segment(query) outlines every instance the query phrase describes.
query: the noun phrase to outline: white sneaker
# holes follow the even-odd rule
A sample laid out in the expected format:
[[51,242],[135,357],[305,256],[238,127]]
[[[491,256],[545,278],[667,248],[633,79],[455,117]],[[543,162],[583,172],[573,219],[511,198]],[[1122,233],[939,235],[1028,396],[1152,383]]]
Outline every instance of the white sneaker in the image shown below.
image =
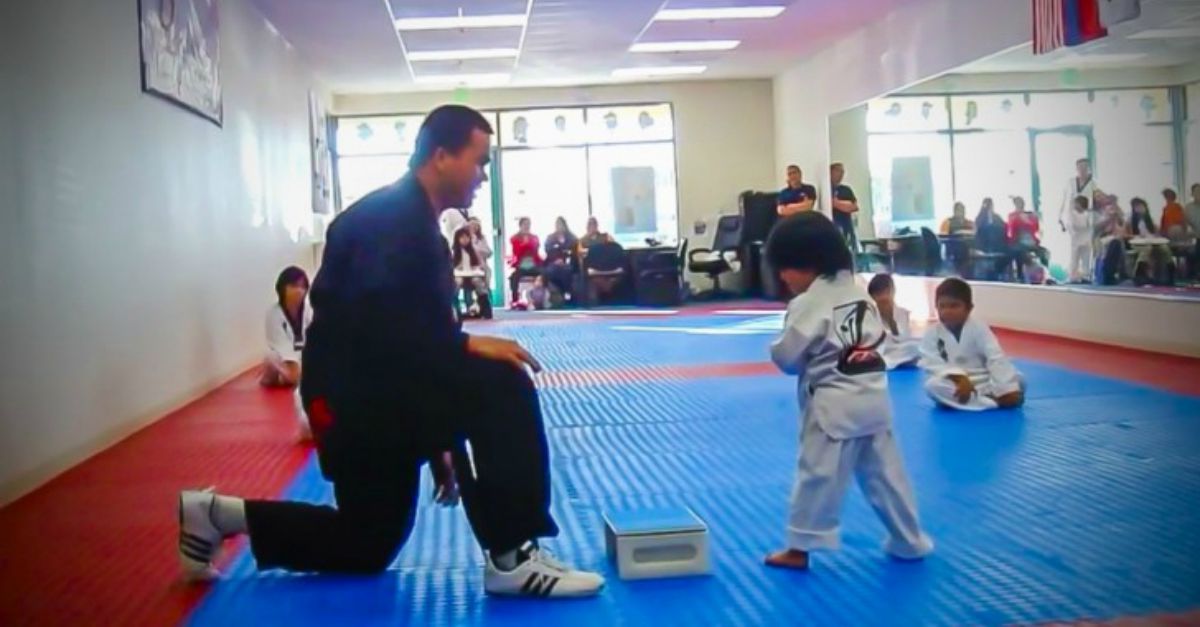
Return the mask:
[[490,594],[507,596],[554,597],[583,597],[596,595],[606,582],[598,573],[576,570],[558,561],[548,552],[530,543],[518,549],[526,559],[509,572],[499,569],[488,554],[485,570],[485,591]]
[[204,490],[189,490],[180,492],[178,508],[179,522],[178,551],[184,579],[188,581],[209,581],[219,577],[219,572],[213,564],[220,550],[223,536],[212,520],[210,512],[215,498],[211,488]]

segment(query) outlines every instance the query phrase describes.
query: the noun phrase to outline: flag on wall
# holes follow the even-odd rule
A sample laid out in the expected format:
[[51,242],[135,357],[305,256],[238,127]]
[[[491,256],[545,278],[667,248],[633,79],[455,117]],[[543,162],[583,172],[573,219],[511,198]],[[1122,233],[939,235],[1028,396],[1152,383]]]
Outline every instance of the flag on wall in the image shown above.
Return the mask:
[[1065,46],[1076,46],[1098,39],[1108,34],[1101,20],[1100,3],[1108,0],[1033,0],[1033,40],[1034,54],[1044,54]]
[[1141,0],[1099,0],[1100,23],[1107,28],[1120,23],[1136,19],[1141,15]]

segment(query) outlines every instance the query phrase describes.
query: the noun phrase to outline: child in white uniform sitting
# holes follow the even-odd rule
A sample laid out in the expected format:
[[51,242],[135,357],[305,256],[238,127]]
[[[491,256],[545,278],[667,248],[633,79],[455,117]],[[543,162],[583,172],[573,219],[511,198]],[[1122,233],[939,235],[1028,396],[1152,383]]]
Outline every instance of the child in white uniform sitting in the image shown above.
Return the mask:
[[892,275],[885,273],[881,273],[874,276],[868,284],[868,293],[874,301],[882,319],[886,335],[886,339],[881,351],[888,370],[916,365],[920,355],[919,351],[920,339],[912,335],[910,325],[910,313],[907,309],[895,304],[895,287]]
[[842,501],[853,473],[889,533],[883,550],[900,559],[919,559],[932,551],[933,543],[921,530],[914,497],[894,438],[885,362],[878,351],[885,341],[885,332],[876,305],[854,279],[852,258],[838,229],[822,213],[806,212],[784,219],[774,228],[767,245],[768,261],[795,297],[788,306],[783,333],[771,346],[771,358],[782,371],[798,376],[801,409],[801,450],[789,510],[785,548],[766,557],[769,566],[807,569],[810,551],[838,548]]
[[291,387],[296,389],[293,395],[295,409],[300,431],[300,439],[307,440],[311,438],[309,423],[301,401],[298,387],[301,376],[301,354],[304,346],[307,329],[311,321],[311,308],[307,306],[306,298],[309,288],[309,281],[305,272],[298,267],[290,266],[282,271],[276,281],[277,302],[270,307],[266,315],[265,329],[268,348],[260,381],[262,385],[270,387]]
[[1024,380],[1004,353],[996,337],[986,324],[970,317],[973,306],[971,287],[964,281],[951,277],[940,284],[935,292],[939,323],[928,330],[922,342],[920,365],[927,375],[925,389],[937,404],[951,408],[972,411],[1019,407],[1024,401]]

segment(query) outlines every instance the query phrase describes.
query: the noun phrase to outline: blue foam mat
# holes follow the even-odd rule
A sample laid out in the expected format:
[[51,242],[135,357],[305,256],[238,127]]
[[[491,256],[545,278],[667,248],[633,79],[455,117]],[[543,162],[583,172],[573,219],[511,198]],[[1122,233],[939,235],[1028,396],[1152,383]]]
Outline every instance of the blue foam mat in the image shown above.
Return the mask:
[[[610,585],[598,599],[553,603],[486,598],[482,590],[482,558],[461,512],[430,507],[428,477],[415,533],[391,570],[379,577],[338,577],[256,573],[249,555],[240,556],[226,579],[215,586],[190,618],[193,625],[308,624],[402,625],[407,624],[553,625],[1004,624],[1135,615],[1200,607],[1200,399],[1030,362],[1018,362],[1031,382],[1026,408],[976,415],[935,409],[920,390],[920,373],[901,370],[890,375],[898,438],[918,495],[923,521],[937,542],[937,551],[923,563],[893,563],[879,550],[883,529],[856,488],[845,502],[841,551],[817,555],[810,573],[777,572],[760,566],[762,555],[779,546],[797,447],[796,382],[781,375],[546,389],[543,395],[554,470],[554,510],[563,534],[545,544],[569,561],[605,571]],[[531,325],[509,329],[555,369],[622,368],[645,364],[687,364],[761,360],[768,335],[708,336],[616,331],[620,323]],[[602,511],[676,505],[691,507],[710,527],[714,575],[702,578],[621,583],[604,559]],[[311,462],[288,490],[289,498],[330,502],[332,493]],[[637,322],[641,326],[717,326],[740,322],[716,316]]]

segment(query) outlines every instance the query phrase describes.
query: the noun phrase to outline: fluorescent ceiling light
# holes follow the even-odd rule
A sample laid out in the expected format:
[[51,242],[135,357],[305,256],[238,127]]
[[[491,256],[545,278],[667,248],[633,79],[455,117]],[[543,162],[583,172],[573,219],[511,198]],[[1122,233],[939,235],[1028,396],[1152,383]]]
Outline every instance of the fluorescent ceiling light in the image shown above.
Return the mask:
[[484,48],[480,49],[451,50],[437,51],[409,51],[408,58],[411,62],[433,61],[445,61],[511,58],[517,57],[519,52],[516,48]]
[[1184,28],[1169,28],[1151,29],[1139,32],[1128,36],[1127,39],[1173,39],[1200,38],[1200,27],[1186,27]]
[[402,31],[437,30],[450,30],[480,28],[513,27],[521,27],[526,25],[526,14],[497,14],[491,15],[434,17],[416,18],[404,18],[396,19],[394,23],[397,30]]
[[698,66],[654,66],[621,68],[613,70],[612,76],[617,77],[644,77],[663,76],[690,75],[703,73],[708,67],[700,65]]
[[413,78],[416,83],[431,84],[495,84],[508,82],[511,75],[507,73],[474,73],[427,75],[418,75]]
[[652,42],[637,43],[631,46],[630,52],[641,53],[674,52],[717,51],[732,50],[741,43],[736,40],[697,40],[695,41]]
[[659,11],[654,19],[661,21],[719,20],[724,19],[758,19],[775,17],[784,11],[785,6],[746,6],[739,7],[696,8],[684,9],[664,9]]

